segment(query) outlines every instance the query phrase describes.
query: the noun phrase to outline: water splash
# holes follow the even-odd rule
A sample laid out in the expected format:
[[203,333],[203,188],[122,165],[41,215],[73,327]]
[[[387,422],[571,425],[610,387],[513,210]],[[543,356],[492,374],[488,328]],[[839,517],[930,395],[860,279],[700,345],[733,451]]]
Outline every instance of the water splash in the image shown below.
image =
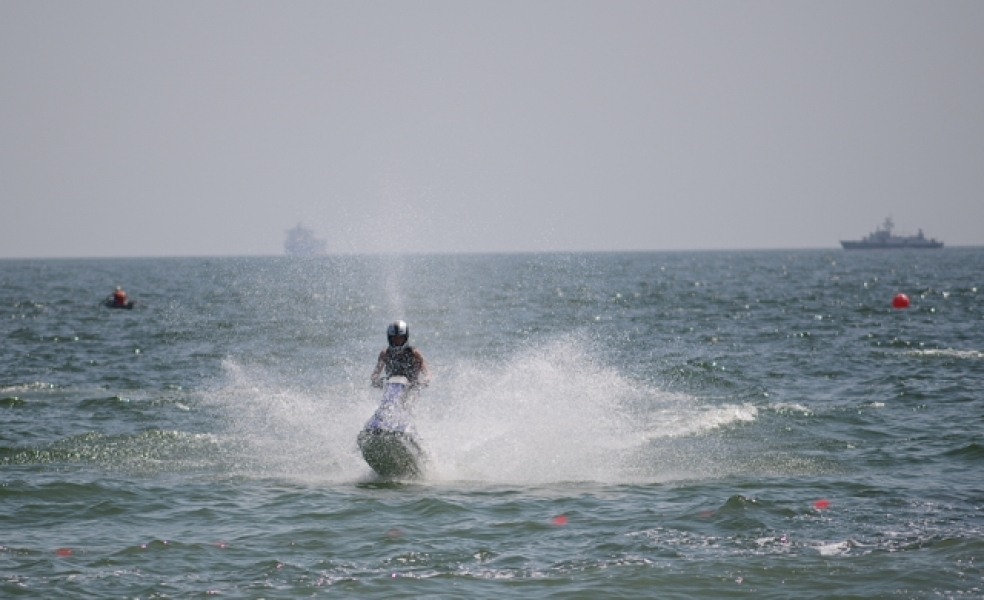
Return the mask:
[[[707,404],[692,396],[668,392],[629,378],[595,358],[584,341],[573,336],[531,347],[505,359],[484,364],[465,362],[444,369],[414,408],[419,432],[433,459],[428,480],[542,483],[573,481],[624,482],[675,477],[674,473],[695,472],[656,451],[669,438],[693,436],[737,422],[756,419],[757,409],[747,405]],[[316,389],[292,389],[281,382],[266,384],[269,378],[259,366],[245,367],[227,359],[225,385],[209,399],[223,414],[230,444],[242,445],[242,465],[255,474],[356,481],[373,477],[356,449],[355,436],[378,404],[378,391],[348,383]]]
[[694,435],[736,422],[755,419],[755,407],[727,405],[705,405],[693,396],[669,392],[625,376],[596,359],[590,344],[574,335],[565,338],[528,349],[497,365],[463,365],[456,370],[444,391],[420,411],[419,430],[430,442],[437,460],[436,477],[534,483],[583,480],[617,483],[640,479],[660,479],[670,471],[678,471],[653,451],[653,441]]
[[205,404],[218,411],[225,443],[239,454],[239,470],[248,475],[304,477],[326,477],[334,479],[355,479],[369,468],[358,465],[360,458],[355,447],[355,436],[374,407],[374,402],[367,391],[356,389],[349,384],[317,389],[290,386],[257,365],[243,366],[228,358],[222,363],[226,376],[221,387],[206,397]]

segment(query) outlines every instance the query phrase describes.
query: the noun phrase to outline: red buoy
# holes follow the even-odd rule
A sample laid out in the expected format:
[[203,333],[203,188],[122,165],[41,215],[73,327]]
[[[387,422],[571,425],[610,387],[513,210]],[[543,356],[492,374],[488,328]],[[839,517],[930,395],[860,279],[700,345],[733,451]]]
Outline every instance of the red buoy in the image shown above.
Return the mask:
[[904,294],[900,293],[895,295],[892,301],[892,306],[897,309],[904,309],[910,307],[910,302],[909,298]]

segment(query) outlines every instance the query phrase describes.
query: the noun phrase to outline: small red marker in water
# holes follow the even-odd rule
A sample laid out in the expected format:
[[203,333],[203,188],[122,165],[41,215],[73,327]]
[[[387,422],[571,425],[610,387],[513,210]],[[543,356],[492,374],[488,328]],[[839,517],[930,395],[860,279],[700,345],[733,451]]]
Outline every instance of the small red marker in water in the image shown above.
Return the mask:
[[820,499],[815,501],[813,505],[816,509],[821,510],[826,509],[830,507],[830,502],[826,499]]
[[715,511],[713,510],[702,510],[697,513],[699,517],[705,518],[709,518],[713,516]]
[[562,514],[554,517],[551,521],[553,525],[566,525],[568,520],[567,516]]
[[394,528],[387,531],[386,534],[389,537],[401,537],[403,534],[402,530],[401,530],[397,528]]
[[897,309],[904,309],[910,307],[910,301],[908,297],[903,293],[899,293],[894,296],[892,302],[892,306]]
[[73,554],[72,550],[68,548],[60,548],[55,551],[56,555],[61,556],[69,556]]

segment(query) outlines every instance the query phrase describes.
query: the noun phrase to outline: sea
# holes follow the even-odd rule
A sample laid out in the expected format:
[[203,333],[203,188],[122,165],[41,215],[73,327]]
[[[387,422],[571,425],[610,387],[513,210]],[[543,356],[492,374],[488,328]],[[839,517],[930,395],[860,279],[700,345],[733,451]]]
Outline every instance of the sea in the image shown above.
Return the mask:
[[[794,250],[677,252],[0,260],[0,598],[393,598],[984,598],[984,248],[948,248],[937,251]],[[414,408],[416,427],[431,458],[423,479],[381,480],[362,459],[355,438],[382,398],[368,379],[394,319],[404,319],[433,376]],[[137,303],[131,311],[106,308],[101,302],[119,284]],[[904,310],[891,305],[900,292],[911,300]]]

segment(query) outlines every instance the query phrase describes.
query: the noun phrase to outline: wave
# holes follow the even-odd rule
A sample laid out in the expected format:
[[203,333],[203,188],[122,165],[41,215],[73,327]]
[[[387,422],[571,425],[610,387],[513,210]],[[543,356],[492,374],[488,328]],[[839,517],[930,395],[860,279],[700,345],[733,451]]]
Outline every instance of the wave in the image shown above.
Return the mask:
[[916,356],[938,357],[942,357],[966,359],[984,359],[984,352],[973,350],[941,349],[924,349],[920,350],[914,350],[906,352],[905,354]]
[[39,382],[30,382],[0,386],[0,393],[4,394],[33,391],[59,389],[60,386],[51,383]]
[[779,414],[797,414],[805,416],[809,416],[813,415],[813,411],[805,406],[795,403],[778,402],[769,404],[769,408]]
[[953,458],[957,458],[976,462],[984,460],[984,445],[977,443],[972,443],[949,451],[945,453],[945,456]]
[[0,465],[44,465],[56,463],[90,463],[104,468],[124,470],[130,472],[185,472],[198,469],[213,470],[219,464],[228,462],[228,453],[219,446],[215,435],[161,430],[154,429],[133,434],[109,435],[93,432],[72,436],[41,447],[0,447]]

